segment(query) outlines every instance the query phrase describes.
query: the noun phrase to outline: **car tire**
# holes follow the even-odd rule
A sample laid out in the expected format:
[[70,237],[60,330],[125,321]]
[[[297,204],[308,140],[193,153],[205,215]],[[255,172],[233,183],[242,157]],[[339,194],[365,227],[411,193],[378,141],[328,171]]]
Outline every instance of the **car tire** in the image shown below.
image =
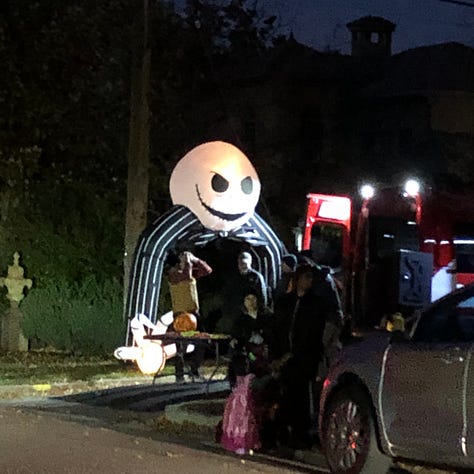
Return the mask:
[[385,474],[392,465],[392,461],[379,450],[373,412],[368,395],[359,387],[353,386],[342,389],[334,394],[328,401],[324,410],[321,438],[323,448],[331,473],[342,474]]

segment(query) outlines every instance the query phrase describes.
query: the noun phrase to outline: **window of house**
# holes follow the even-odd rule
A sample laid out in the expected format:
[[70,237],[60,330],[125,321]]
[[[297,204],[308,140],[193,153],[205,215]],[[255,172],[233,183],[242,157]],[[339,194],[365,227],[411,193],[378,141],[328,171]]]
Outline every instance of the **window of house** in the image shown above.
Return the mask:
[[378,44],[380,41],[380,37],[379,33],[373,32],[370,35],[370,42],[373,44]]

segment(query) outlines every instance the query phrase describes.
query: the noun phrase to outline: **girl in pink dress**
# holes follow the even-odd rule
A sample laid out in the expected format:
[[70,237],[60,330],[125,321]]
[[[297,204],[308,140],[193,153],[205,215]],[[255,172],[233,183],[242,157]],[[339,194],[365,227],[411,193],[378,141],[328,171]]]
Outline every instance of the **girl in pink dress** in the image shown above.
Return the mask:
[[242,360],[238,361],[234,361],[237,378],[236,383],[226,402],[223,417],[221,443],[225,449],[240,454],[244,454],[261,447],[259,432],[260,427],[259,418],[251,385],[256,375],[248,374],[248,365],[247,356],[242,353]]

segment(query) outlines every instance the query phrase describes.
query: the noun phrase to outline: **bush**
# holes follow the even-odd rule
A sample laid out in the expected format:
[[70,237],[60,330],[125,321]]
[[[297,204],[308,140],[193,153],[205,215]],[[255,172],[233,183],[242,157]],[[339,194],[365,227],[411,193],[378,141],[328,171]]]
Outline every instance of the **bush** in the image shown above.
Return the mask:
[[76,354],[87,354],[87,355],[112,353],[114,349],[122,343],[124,338],[123,307],[122,289],[118,282],[113,281],[97,282],[95,278],[89,278],[83,282],[72,284],[62,280],[48,282],[41,288],[32,288],[21,305],[23,317],[23,330],[26,338],[34,338],[44,345],[52,346],[58,350],[63,350]]
[[[34,204],[24,200],[10,213],[2,216],[0,231],[0,260],[2,272],[12,261],[13,252],[18,251],[21,256],[20,263],[25,269],[25,276],[34,279],[36,287],[43,288],[52,280],[63,280],[72,284],[86,279],[93,275],[99,282],[113,278],[123,278],[123,219],[124,211],[120,202],[116,202],[110,195],[98,196],[86,185],[73,185],[69,183],[61,185],[51,184],[49,191],[44,182],[42,187],[36,184]],[[5,199],[0,192],[0,201]]]

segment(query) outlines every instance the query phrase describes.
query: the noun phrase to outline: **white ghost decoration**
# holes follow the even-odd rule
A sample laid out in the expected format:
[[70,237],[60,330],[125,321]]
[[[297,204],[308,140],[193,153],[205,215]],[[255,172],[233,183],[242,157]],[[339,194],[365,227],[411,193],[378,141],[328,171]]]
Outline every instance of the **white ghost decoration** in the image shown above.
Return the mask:
[[215,141],[199,145],[186,154],[176,165],[170,177],[170,192],[173,205],[183,205],[195,214],[204,227],[218,231],[230,231],[239,227],[247,221],[253,214],[260,195],[261,185],[255,169],[247,157],[235,146],[225,142]]

